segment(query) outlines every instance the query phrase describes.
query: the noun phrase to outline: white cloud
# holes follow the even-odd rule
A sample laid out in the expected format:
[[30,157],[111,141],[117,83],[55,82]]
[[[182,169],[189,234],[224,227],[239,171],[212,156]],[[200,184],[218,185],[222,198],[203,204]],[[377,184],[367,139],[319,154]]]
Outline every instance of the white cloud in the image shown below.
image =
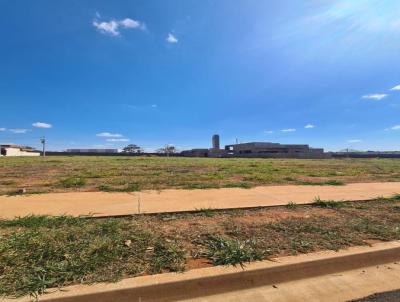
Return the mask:
[[104,22],[100,22],[96,20],[93,21],[93,26],[100,32],[104,34],[108,34],[112,36],[118,36],[121,34],[120,31],[120,27],[127,29],[140,29],[145,30],[146,28],[145,24],[139,21],[134,20],[129,18],[126,18],[122,20],[112,20],[108,22],[102,21]]
[[141,23],[138,21],[128,18],[125,19],[120,21],[119,20],[119,24],[124,27],[127,28],[137,28],[141,26]]
[[35,122],[37,123],[34,123],[31,125],[37,128],[52,128],[52,125],[47,123],[39,122]]
[[24,134],[28,132],[28,129],[10,129],[10,132],[17,134]]
[[387,97],[389,95],[385,94],[368,94],[370,95],[365,95],[361,97],[364,99],[365,99],[378,100],[376,101],[382,100],[382,99]]
[[315,128],[315,125],[311,124],[308,124],[304,126],[304,128],[309,129]]
[[117,22],[117,21],[112,20],[108,22],[100,22],[100,23],[95,20],[94,22],[93,20],[93,24],[101,33],[105,34],[109,34],[113,36],[119,36],[120,34],[120,33],[118,29],[119,25]]
[[167,42],[170,43],[177,43],[178,41],[178,40],[173,34],[169,33],[166,39]]
[[96,134],[96,136],[100,137],[113,138],[119,138],[124,136],[122,135],[117,133],[103,132],[101,133]]
[[293,128],[288,128],[290,129],[282,129],[281,132],[294,132],[297,130]]
[[264,132],[264,133],[269,134],[271,134],[275,132],[271,130],[267,130],[265,131]]
[[389,90],[396,91],[400,91],[400,85],[398,85],[394,87]]
[[400,125],[396,125],[390,128],[392,130],[400,130]]
[[359,139],[358,139],[351,139],[346,142],[351,143],[358,143],[363,141]]
[[6,131],[6,128],[0,128],[0,132],[2,132]]
[[155,104],[152,104],[151,106],[152,108],[156,108],[159,107]]
[[124,138],[109,138],[111,139],[106,139],[107,142],[127,142],[131,140]]

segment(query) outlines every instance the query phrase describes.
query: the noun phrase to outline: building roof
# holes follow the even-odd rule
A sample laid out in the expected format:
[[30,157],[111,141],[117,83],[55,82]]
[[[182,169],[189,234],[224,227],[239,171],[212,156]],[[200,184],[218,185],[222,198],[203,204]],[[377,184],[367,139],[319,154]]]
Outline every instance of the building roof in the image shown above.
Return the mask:
[[0,144],[0,147],[5,148],[12,148],[19,149],[25,151],[35,151],[34,148],[27,146],[23,146],[12,144]]

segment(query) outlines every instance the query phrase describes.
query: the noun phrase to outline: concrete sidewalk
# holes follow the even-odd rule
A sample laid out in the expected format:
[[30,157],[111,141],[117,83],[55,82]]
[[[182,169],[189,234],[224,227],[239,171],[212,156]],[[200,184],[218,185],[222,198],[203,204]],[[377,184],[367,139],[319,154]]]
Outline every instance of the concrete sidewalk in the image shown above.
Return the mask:
[[295,186],[291,185],[281,186],[267,186],[248,189],[234,188],[195,190],[175,190],[149,191],[130,193],[82,192],[70,193],[56,193],[20,196],[0,196],[0,218],[13,218],[17,216],[25,216],[30,214],[43,215],[61,215],[65,214],[74,216],[91,215],[98,217],[128,215],[143,213],[157,213],[191,211],[202,208],[223,209],[286,205],[290,202],[301,204],[311,203],[318,196],[325,200],[348,201],[367,200],[382,196],[389,197],[400,192],[400,182],[388,182],[384,183],[356,183],[343,186]]

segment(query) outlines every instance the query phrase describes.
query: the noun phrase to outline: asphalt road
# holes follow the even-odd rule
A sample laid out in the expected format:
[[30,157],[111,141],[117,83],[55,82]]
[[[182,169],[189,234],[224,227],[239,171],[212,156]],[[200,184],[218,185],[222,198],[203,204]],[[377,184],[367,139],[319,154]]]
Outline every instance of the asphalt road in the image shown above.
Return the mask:
[[400,290],[395,290],[395,291],[380,293],[375,294],[361,299],[349,301],[350,302],[399,302],[400,300]]

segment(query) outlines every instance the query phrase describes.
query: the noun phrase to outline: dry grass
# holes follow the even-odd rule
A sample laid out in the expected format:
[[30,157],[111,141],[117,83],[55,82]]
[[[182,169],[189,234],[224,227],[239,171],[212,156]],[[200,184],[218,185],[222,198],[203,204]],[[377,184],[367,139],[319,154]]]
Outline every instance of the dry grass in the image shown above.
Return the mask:
[[240,187],[247,188],[259,185],[282,184],[331,185],[340,185],[351,182],[388,181],[400,181],[400,161],[395,159],[347,159],[325,160],[271,159],[223,159],[189,158],[131,157],[111,157],[76,156],[72,157],[24,158],[0,158],[0,194],[16,194],[20,188],[26,188],[28,193],[62,192],[75,191],[134,191],[150,189],[161,189],[172,188],[195,189],[230,187]]
[[209,265],[244,265],[248,262],[275,256],[310,252],[320,250],[335,250],[355,245],[365,245],[372,241],[400,240],[400,197],[395,197],[390,199],[381,199],[365,202],[344,202],[338,207],[319,199],[318,204],[306,206],[300,205],[295,206],[248,210],[221,210],[201,209],[196,213],[141,215],[129,218],[89,219],[66,217],[30,216],[8,221],[0,221],[0,296],[20,296],[29,294],[33,296],[44,293],[49,287],[60,287],[75,283],[89,283],[103,281],[115,281],[124,277],[187,269],[196,261]]

